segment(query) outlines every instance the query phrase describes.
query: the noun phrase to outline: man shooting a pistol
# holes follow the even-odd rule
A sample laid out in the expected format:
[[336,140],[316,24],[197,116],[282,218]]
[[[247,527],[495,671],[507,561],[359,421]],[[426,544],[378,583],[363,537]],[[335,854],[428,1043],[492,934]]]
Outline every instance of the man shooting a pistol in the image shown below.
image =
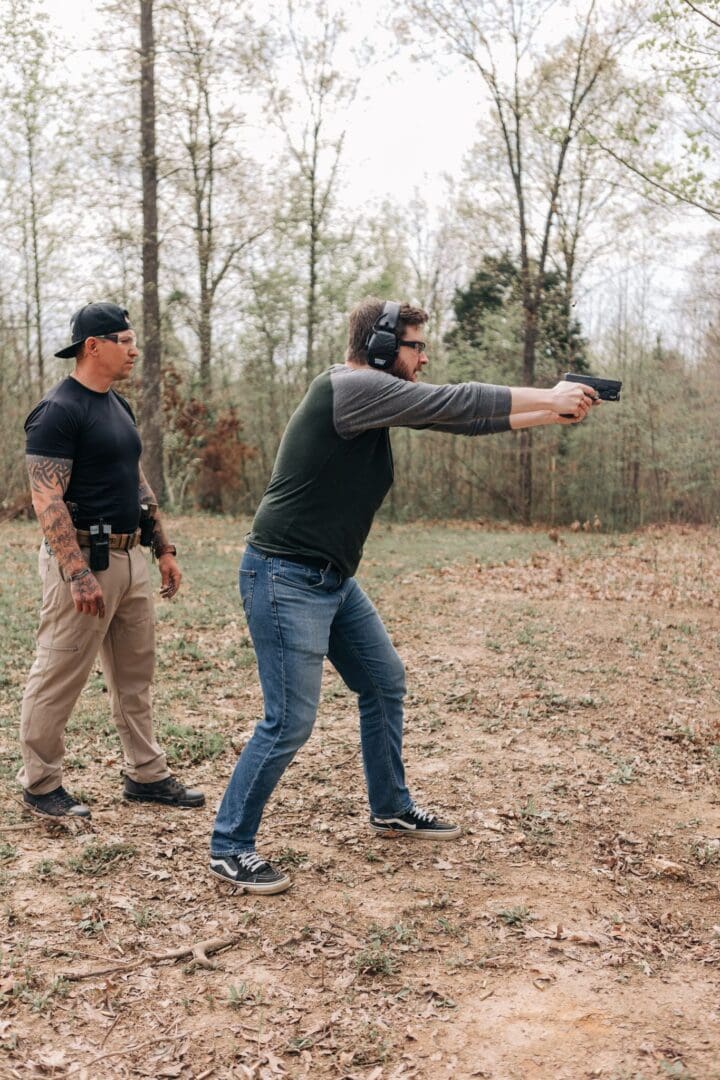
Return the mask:
[[25,422],[27,459],[33,504],[44,535],[38,558],[43,594],[36,658],[24,693],[20,734],[23,764],[17,779],[23,784],[25,804],[34,812],[53,817],[90,817],[90,810],[61,786],[65,726],[99,652],[125,757],[124,798],[185,807],[202,807],[205,795],[185,787],[169,774],[165,755],[154,737],[150,695],[154,666],[154,611],[148,564],[140,548],[141,504],[147,504],[150,521],[146,536],[157,558],[162,580],[161,595],[172,598],[182,581],[174,546],[168,542],[153,493],[140,467],[141,443],[131,406],[112,386],[130,376],[140,351],[126,310],[112,303],[85,304],[71,319],[71,344],[56,353],[59,358],[75,357],[75,371],[56,385],[33,409]]
[[422,333],[429,314],[416,306],[369,297],[350,312],[345,363],[334,365],[314,380],[286,428],[268,486],[256,514],[240,569],[240,591],[256,655],[266,712],[242,751],[218,811],[211,843],[211,873],[248,893],[273,894],[289,888],[290,878],[255,852],[255,843],[263,812],[287,766],[311,733],[320,699],[322,667],[326,656],[358,700],[361,745],[370,813],[368,827],[379,836],[448,841],[460,835],[460,827],[416,805],[406,784],[402,752],[405,669],[376,610],[354,577],[374,517],[394,478],[390,429],[407,426],[476,437],[548,424],[581,422],[597,400],[594,389],[564,381],[551,389],[480,384],[432,385],[417,380],[428,359]]

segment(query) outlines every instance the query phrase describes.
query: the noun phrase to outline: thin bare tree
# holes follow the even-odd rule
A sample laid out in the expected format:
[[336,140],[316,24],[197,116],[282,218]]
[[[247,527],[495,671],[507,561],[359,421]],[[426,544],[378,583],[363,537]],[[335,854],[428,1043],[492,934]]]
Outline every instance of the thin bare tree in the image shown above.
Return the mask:
[[345,74],[338,54],[347,29],[345,20],[324,0],[314,4],[298,4],[288,0],[287,15],[286,66],[268,72],[271,118],[283,133],[287,152],[295,173],[289,191],[288,236],[294,236],[304,252],[305,270],[305,379],[308,384],[316,372],[318,331],[321,323],[322,262],[338,238],[332,236],[331,223],[339,185],[345,129],[338,119],[349,107],[358,92],[359,75]]
[[164,501],[165,489],[163,462],[162,398],[162,351],[159,284],[160,262],[158,231],[158,165],[156,147],[155,40],[153,0],[140,0],[140,125],[143,227],[142,262],[143,274],[143,390],[140,417],[143,442],[143,469],[160,504]]
[[[199,380],[204,387],[210,387],[213,367],[213,320],[218,292],[246,253],[269,226],[269,217],[257,167],[244,147],[246,126],[243,97],[255,83],[255,74],[269,62],[266,31],[252,20],[248,2],[230,6],[220,0],[209,0],[200,11],[193,0],[171,0],[164,7],[164,110],[171,123],[164,145],[167,182],[172,195],[168,218],[176,235],[191,230],[197,286],[196,295],[179,285],[177,292],[197,338],[199,353]],[[187,260],[179,257],[178,266],[187,268]]]
[[[407,6],[416,26],[428,31],[450,53],[463,59],[478,75],[492,106],[493,138],[498,162],[510,182],[522,292],[523,326],[522,379],[528,386],[534,384],[539,324],[543,302],[543,285],[549,262],[561,190],[572,145],[583,135],[587,114],[596,108],[597,99],[604,94],[606,77],[613,73],[618,56],[637,33],[637,19],[632,5],[616,10],[614,20],[601,26],[595,0],[591,0],[578,18],[577,28],[564,45],[563,80],[557,81],[552,113],[539,131],[535,103],[547,77],[541,54],[546,51],[541,32],[550,15],[554,0],[496,0],[456,4],[450,0],[408,0]],[[522,517],[530,522],[533,508],[532,467],[532,432],[528,429],[520,434],[520,477]],[[533,155],[542,133],[547,147],[549,166],[539,180],[534,174]]]

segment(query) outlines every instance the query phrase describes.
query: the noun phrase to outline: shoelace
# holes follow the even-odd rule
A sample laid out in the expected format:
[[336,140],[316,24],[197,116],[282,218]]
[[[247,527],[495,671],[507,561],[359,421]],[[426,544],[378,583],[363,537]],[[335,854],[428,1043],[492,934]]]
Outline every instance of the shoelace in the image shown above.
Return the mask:
[[238,856],[238,862],[246,869],[252,873],[258,872],[267,865],[266,861],[262,859],[254,852],[248,852]]
[[435,815],[415,805],[414,804],[411,810],[412,815],[422,822],[430,824],[435,820]]

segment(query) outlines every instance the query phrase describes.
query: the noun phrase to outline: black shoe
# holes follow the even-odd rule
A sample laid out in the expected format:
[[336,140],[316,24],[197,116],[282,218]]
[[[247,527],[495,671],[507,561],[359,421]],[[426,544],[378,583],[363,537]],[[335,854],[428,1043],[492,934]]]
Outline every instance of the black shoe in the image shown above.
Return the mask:
[[58,818],[66,816],[87,819],[91,818],[91,812],[88,806],[83,804],[66,792],[64,788],[60,786],[52,791],[41,795],[35,795],[24,789],[23,794],[24,803],[33,811],[42,815],[54,818]]
[[195,808],[203,806],[206,798],[202,792],[187,788],[172,776],[151,783],[139,783],[126,776],[124,780],[124,788],[123,795],[125,799],[134,801],[153,802],[185,808]]
[[461,834],[461,827],[440,820],[434,815],[417,807],[413,804],[408,811],[396,816],[388,818],[380,818],[374,815],[370,815],[370,828],[378,834],[395,838],[401,836],[409,836],[415,838],[438,840],[446,840],[455,838]]
[[210,870],[213,875],[249,893],[264,894],[275,894],[283,892],[291,886],[292,882],[288,876],[276,870],[254,852],[249,852],[238,855],[210,856]]

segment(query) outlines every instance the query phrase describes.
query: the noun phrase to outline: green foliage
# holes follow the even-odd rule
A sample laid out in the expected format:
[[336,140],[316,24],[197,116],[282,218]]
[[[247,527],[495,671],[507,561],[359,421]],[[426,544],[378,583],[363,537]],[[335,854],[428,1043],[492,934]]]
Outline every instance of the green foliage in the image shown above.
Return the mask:
[[720,866],[720,843],[717,839],[697,841],[692,848],[692,854],[699,864],[703,867],[716,867]]
[[[662,108],[657,110],[655,122],[647,124],[646,131],[656,137],[651,144],[652,157],[644,146],[641,159],[635,158],[633,166],[646,181],[653,193],[699,207],[716,219],[720,217],[720,179],[717,172],[717,158],[720,147],[717,111],[717,80],[720,73],[720,3],[716,0],[695,4],[684,3],[680,0],[658,0],[650,19],[652,31],[643,44],[645,52],[650,55],[656,73],[657,89]],[[670,157],[667,146],[678,151]]]
[[80,932],[89,937],[100,937],[104,932],[105,925],[104,921],[100,918],[87,917],[82,919],[77,922],[77,928]]
[[155,910],[150,905],[143,905],[131,912],[131,917],[134,925],[139,929],[146,929],[152,926],[157,922],[158,916]]
[[506,925],[512,927],[520,927],[531,918],[531,911],[525,906],[519,905],[502,910],[497,913],[500,920]]
[[56,865],[53,859],[42,859],[37,863],[33,869],[33,875],[40,881],[46,881],[50,880],[55,876],[56,870]]
[[115,843],[105,844],[94,842],[86,845],[80,855],[71,857],[68,861],[69,868],[78,874],[93,877],[102,876],[110,872],[114,864],[120,861],[130,860],[134,856],[136,848],[131,844],[125,843]]
[[372,1023],[367,1023],[354,1033],[352,1058],[353,1064],[363,1067],[368,1067],[384,1063],[389,1057],[394,1045],[392,1035]]
[[262,989],[253,986],[244,982],[242,982],[236,985],[232,983],[228,989],[227,1006],[231,1009],[239,1009],[244,1007],[251,1008],[264,1004],[264,995]]
[[174,764],[180,761],[186,761],[193,764],[215,759],[223,753],[225,748],[225,738],[218,732],[207,730],[198,730],[188,725],[171,722],[165,722],[159,725],[159,739],[165,750],[170,763]]
[[307,853],[295,849],[291,847],[282,848],[274,860],[282,869],[288,870],[293,869],[306,863],[308,859]]
[[378,941],[373,941],[358,953],[355,959],[355,967],[359,973],[370,975],[393,975],[398,969],[398,964],[396,959],[388,948]]
[[[520,271],[509,254],[498,257],[486,255],[467,286],[456,290],[453,302],[455,323],[444,341],[450,352],[450,370],[454,378],[517,383],[522,381],[523,328]],[[559,274],[554,271],[544,274],[537,349],[537,375],[539,383],[553,380],[566,370],[587,371],[587,343],[582,336],[580,323],[573,314],[572,300]]]
[[26,966],[22,974],[15,978],[10,989],[0,992],[0,1006],[8,1005],[14,1000],[28,1005],[33,1013],[44,1014],[51,1014],[58,998],[66,997],[70,989],[68,981],[60,977],[56,977],[44,984],[38,973]]

